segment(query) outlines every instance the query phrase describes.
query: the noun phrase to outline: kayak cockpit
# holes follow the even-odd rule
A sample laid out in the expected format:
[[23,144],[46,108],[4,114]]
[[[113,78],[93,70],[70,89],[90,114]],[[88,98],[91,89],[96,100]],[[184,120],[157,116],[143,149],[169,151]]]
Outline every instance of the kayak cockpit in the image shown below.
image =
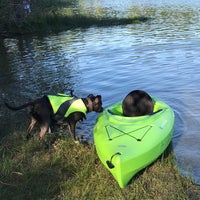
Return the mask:
[[[112,115],[116,115],[124,117],[127,117],[123,115],[122,104],[122,102],[118,102],[116,105],[118,106],[112,106],[108,108],[110,109],[107,109],[108,113],[110,113]],[[163,106],[159,103],[158,103],[156,98],[152,98],[154,103],[154,106],[153,113],[149,115],[153,115],[163,110]],[[138,117],[142,117],[140,116],[135,116]]]

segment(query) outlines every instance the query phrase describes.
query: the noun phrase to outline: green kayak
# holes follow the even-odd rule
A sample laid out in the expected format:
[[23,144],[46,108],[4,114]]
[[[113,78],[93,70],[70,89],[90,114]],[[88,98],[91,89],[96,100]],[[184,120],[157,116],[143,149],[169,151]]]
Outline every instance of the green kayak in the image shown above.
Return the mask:
[[172,138],[173,131],[174,125],[174,112],[168,105],[161,101],[153,97],[154,103],[154,112],[152,115],[148,115],[137,117],[126,117],[122,115],[122,102],[115,103],[104,110],[99,116],[94,127],[94,140],[96,147],[97,153],[101,161],[104,165],[112,174],[118,183],[121,188],[125,187],[136,173],[143,169],[154,161],[162,154],[169,144]]

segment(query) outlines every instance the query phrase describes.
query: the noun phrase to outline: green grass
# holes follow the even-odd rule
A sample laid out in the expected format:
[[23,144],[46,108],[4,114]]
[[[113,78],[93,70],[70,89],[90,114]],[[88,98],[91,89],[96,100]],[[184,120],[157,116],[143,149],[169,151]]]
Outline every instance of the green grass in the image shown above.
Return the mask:
[[75,144],[71,138],[62,138],[57,141],[56,145],[57,149],[48,148],[35,137],[27,141],[23,132],[17,132],[7,136],[0,140],[0,199],[50,199],[98,199],[134,199],[138,200],[145,199],[168,199],[172,200],[185,199],[200,199],[200,190],[199,186],[194,185],[191,179],[181,176],[177,170],[173,153],[163,156],[150,166],[136,176],[126,188],[120,189],[118,185],[112,176],[105,168],[99,160],[95,150],[94,145],[87,146],[80,144]]
[[132,16],[125,18],[110,17],[108,12],[106,15],[102,9],[99,14],[89,13],[76,5],[77,1],[67,0],[39,0],[31,1],[31,8],[32,12],[26,16],[25,16],[22,8],[17,8],[21,6],[14,6],[7,3],[7,0],[2,0],[0,4],[0,12],[1,16],[0,21],[0,34],[7,36],[15,34],[36,34],[43,33],[57,32],[74,28],[85,28],[93,26],[105,26],[122,25],[136,23],[140,23],[148,20],[148,18],[144,16]]

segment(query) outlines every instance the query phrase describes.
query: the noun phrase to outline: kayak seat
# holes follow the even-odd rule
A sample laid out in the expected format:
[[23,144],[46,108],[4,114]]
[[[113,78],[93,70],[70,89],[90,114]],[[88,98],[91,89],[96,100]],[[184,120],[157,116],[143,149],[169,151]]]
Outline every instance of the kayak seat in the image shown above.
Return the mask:
[[156,111],[155,111],[151,114],[149,115],[152,115],[157,114],[157,113],[162,111],[164,109],[160,109]]
[[[126,117],[123,115],[122,107],[121,103],[119,106],[114,107],[110,109],[107,109],[108,113],[113,114],[111,115],[122,116]],[[151,113],[150,116],[155,114],[163,110],[163,107],[154,100],[154,107],[152,115]],[[141,117],[140,115],[139,117]]]
[[109,109],[107,110],[110,114],[115,115],[123,116],[124,115],[120,112],[116,112],[116,109],[115,112]]
[[[123,114],[120,112],[115,112],[109,109],[107,110],[110,114],[114,115],[123,116]],[[149,115],[151,116],[158,113],[159,112],[160,112],[164,109],[160,109],[156,111],[155,111],[151,114]],[[124,117],[125,117],[126,116],[124,116]]]

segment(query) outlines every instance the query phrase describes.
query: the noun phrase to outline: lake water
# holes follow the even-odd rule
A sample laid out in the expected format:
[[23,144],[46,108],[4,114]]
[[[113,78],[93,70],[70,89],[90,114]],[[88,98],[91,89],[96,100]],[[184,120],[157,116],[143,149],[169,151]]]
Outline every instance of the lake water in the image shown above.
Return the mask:
[[[61,92],[68,93],[70,89],[74,89],[76,96],[84,97],[91,93],[102,95],[104,108],[122,99],[131,91],[137,89],[145,90],[151,95],[159,98],[169,104],[175,112],[175,128],[173,138],[173,149],[175,153],[180,171],[194,179],[196,183],[200,184],[200,80],[200,0],[179,0],[175,1],[159,0],[141,0],[109,1],[102,0],[96,1],[86,0],[81,2],[79,6],[86,12],[95,15],[107,15],[121,17],[140,15],[152,18],[145,23],[105,27],[94,27],[82,29],[75,29],[43,37],[23,37],[0,39],[0,99],[5,99],[20,104],[41,96],[45,94]],[[0,101],[0,136],[4,135],[23,125],[27,118],[25,112],[13,113],[9,112]],[[92,141],[92,130],[97,117],[97,113],[89,113],[86,120],[79,125],[77,132],[86,136]]]

